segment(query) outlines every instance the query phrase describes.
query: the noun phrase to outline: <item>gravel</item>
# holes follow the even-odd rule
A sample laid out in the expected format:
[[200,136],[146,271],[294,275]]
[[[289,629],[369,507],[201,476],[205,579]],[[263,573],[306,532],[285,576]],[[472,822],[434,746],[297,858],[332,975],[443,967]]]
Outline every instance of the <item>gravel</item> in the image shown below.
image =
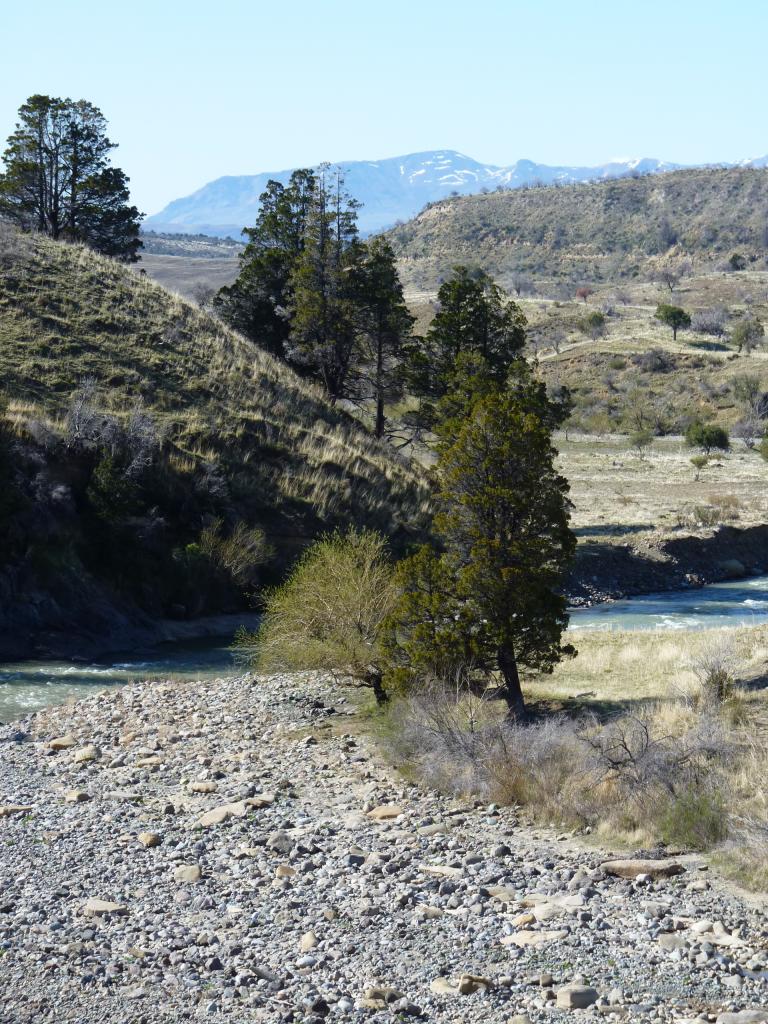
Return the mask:
[[768,1018],[768,923],[756,903],[741,901],[691,858],[679,858],[681,873],[657,872],[642,858],[627,878],[601,867],[617,853],[519,821],[514,809],[482,806],[420,790],[385,764],[365,737],[348,694],[326,678],[305,674],[264,678],[246,676],[194,683],[150,682],[127,686],[69,706],[53,707],[0,732],[0,1022],[156,1022],[208,1019],[281,1022],[428,1020],[447,1022],[538,1022],[580,1018],[643,1021],[717,1020],[741,1024]]

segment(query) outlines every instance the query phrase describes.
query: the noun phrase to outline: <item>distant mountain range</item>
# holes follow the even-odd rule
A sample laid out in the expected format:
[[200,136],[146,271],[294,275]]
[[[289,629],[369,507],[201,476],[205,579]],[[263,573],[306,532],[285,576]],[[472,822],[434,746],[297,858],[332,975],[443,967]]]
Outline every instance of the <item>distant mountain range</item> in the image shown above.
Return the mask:
[[[453,150],[437,150],[374,161],[340,162],[348,189],[363,205],[359,215],[359,226],[364,233],[379,231],[414,216],[428,203],[442,199],[453,193],[468,194],[542,184],[568,184],[601,179],[660,173],[681,169],[683,165],[648,158],[615,160],[595,167],[551,166],[523,159],[508,167],[483,164]],[[174,200],[163,209],[145,220],[144,229],[164,232],[238,237],[243,228],[254,223],[258,213],[259,197],[271,178],[286,184],[293,170],[284,170],[253,175],[227,176],[214,180],[189,196]],[[767,167],[766,157],[743,161],[734,166]]]

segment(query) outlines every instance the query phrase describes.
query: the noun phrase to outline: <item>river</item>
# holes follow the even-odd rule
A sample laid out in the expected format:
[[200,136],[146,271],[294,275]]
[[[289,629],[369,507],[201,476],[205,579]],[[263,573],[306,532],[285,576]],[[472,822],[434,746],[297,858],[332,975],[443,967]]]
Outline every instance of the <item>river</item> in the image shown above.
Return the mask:
[[570,629],[575,630],[697,630],[720,627],[757,625],[768,622],[768,576],[760,576],[748,580],[732,581],[678,591],[655,593],[596,605],[587,609],[576,609],[571,612]]
[[195,679],[213,678],[234,673],[239,669],[231,649],[232,636],[167,642],[145,651],[113,656],[92,662],[52,661],[30,661],[0,664],[0,722],[8,722],[24,716],[45,706],[91,695],[106,688],[148,678]]
[[[109,687],[151,678],[192,679],[213,678],[238,671],[238,666],[230,648],[231,636],[169,642],[152,649],[88,663],[61,661],[32,661],[0,664],[0,722],[13,721],[45,706],[92,694]],[[571,630],[696,630],[726,626],[755,625],[768,622],[768,575],[747,580],[710,585],[702,588],[646,595],[571,611]]]

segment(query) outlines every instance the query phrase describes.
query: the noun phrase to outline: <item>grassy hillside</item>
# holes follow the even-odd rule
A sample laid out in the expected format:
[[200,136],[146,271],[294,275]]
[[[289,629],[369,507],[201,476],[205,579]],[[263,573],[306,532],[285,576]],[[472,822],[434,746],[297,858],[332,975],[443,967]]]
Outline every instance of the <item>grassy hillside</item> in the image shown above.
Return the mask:
[[[229,558],[222,548],[239,521],[265,534],[274,554],[258,575],[269,578],[309,537],[350,520],[380,528],[397,543],[416,533],[425,519],[428,492],[417,474],[340,410],[329,405],[319,390],[216,321],[137,273],[86,250],[7,232],[0,237],[0,375],[7,404],[5,457],[0,459],[0,473],[13,500],[1,502],[0,515],[17,524],[0,548],[0,620],[30,600],[39,611],[65,576],[70,581],[54,604],[69,607],[76,584],[107,588],[109,595],[154,615],[211,613],[234,601],[233,588],[211,587],[206,601],[206,576],[200,569],[213,544],[219,564]],[[142,431],[155,438],[151,464],[139,472],[127,464]],[[73,396],[89,378],[90,435],[77,427],[83,416]],[[43,613],[38,629],[55,629],[57,610]],[[239,581],[240,599],[254,583],[251,575]]]
[[431,291],[454,263],[480,265],[506,286],[518,271],[556,281],[596,281],[637,277],[672,253],[689,255],[709,266],[739,250],[750,260],[763,260],[768,252],[768,171],[752,169],[696,169],[659,175],[563,186],[521,189],[467,197],[456,197],[432,204],[410,221],[387,232],[400,259],[401,273],[410,289]]

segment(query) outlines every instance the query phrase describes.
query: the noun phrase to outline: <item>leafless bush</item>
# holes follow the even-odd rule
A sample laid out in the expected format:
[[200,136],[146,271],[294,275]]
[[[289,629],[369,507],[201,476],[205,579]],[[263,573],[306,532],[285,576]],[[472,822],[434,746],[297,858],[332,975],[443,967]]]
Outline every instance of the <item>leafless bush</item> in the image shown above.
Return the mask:
[[698,703],[704,708],[711,709],[719,706],[732,697],[736,681],[735,676],[738,663],[737,654],[733,638],[726,634],[716,633],[705,641],[691,660],[690,666],[699,683]]
[[698,333],[717,337],[721,337],[726,334],[728,319],[728,314],[724,307],[720,306],[710,309],[697,311],[692,316],[691,329]]

